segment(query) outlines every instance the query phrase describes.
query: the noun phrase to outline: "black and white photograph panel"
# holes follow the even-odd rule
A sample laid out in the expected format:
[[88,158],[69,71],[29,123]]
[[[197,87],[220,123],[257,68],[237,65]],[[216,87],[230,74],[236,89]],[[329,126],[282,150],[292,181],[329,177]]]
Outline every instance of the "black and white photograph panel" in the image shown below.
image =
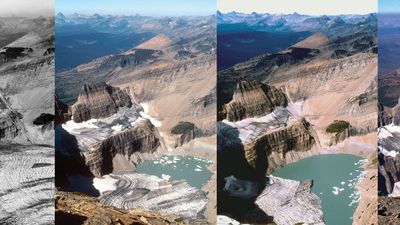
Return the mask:
[[54,1],[48,0],[1,0],[0,5],[0,139],[0,224],[54,224],[54,131],[53,127],[54,111],[54,15]]

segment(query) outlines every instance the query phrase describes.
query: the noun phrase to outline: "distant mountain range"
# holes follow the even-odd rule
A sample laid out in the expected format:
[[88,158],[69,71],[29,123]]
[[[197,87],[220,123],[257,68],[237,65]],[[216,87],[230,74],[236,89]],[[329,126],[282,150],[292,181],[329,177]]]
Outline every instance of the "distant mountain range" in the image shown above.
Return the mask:
[[222,13],[218,11],[217,14],[217,20],[219,28],[219,31],[227,31],[229,27],[234,27],[231,25],[236,24],[235,28],[241,27],[241,29],[247,29],[257,31],[279,32],[300,31],[329,31],[329,29],[345,27],[351,26],[376,25],[377,21],[377,14],[373,13],[364,15],[341,15],[329,16],[325,15],[319,16],[304,15],[296,13],[288,14],[280,14],[258,13],[254,12],[250,14],[236,12]]
[[315,33],[321,33],[326,36],[332,41],[352,33],[367,33],[377,30],[377,14],[355,15],[318,16],[302,15],[297,13],[289,14],[278,14],[258,13],[254,12],[250,14],[236,12],[222,13],[218,11],[216,16],[217,22],[218,47],[217,51],[218,57],[218,70],[224,69],[244,61],[261,54],[278,52],[302,40]]
[[[79,27],[92,30],[99,32],[113,33],[128,32],[156,32],[156,31],[165,33],[169,35],[174,32],[179,32],[180,29],[184,29],[193,26],[202,26],[209,23],[210,21],[214,20],[214,16],[210,16],[206,20],[204,16],[195,16],[191,17],[187,16],[177,17],[158,17],[142,16],[137,14],[128,16],[122,15],[101,15],[97,14],[89,15],[80,14],[76,13],[68,15],[58,13],[55,20],[57,29],[64,28]],[[64,29],[66,33],[69,29]]]
[[[400,47],[400,14],[379,14],[379,24],[378,28],[379,44],[379,75],[389,74],[396,70],[400,68],[398,64],[400,59],[399,55]],[[391,104],[397,104],[397,99]]]
[[[81,64],[86,63],[94,59],[107,55],[117,55],[134,47],[141,43],[146,41],[157,35],[162,33],[168,36],[176,43],[185,42],[201,31],[208,30],[215,32],[215,16],[191,17],[153,17],[136,15],[130,16],[101,15],[97,14],[89,15],[76,14],[66,15],[58,13],[55,20],[56,26],[55,32],[57,40],[56,45],[57,50],[56,55],[57,59],[56,66],[56,71],[60,72],[69,70]],[[210,36],[207,46],[215,45],[215,39]],[[206,46],[198,46],[201,48]]]

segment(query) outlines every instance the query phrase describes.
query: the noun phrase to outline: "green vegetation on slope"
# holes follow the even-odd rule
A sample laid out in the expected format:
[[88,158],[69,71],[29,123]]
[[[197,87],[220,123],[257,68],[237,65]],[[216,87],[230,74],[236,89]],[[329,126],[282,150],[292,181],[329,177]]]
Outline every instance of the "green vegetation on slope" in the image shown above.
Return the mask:
[[334,122],[329,125],[326,129],[326,132],[331,133],[336,133],[341,132],[349,128],[350,127],[350,123],[346,121],[340,120],[335,120]]
[[189,122],[184,122],[182,121],[180,122],[175,126],[171,129],[171,133],[174,134],[183,134],[189,131],[190,131],[194,130],[195,126],[194,124]]

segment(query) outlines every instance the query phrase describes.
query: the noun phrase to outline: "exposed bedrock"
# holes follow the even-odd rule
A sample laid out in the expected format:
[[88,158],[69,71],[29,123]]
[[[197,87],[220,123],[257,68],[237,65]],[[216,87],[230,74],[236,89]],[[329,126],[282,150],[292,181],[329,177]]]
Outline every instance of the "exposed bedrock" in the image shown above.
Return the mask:
[[132,104],[129,95],[118,88],[110,86],[105,83],[99,83],[97,84],[84,84],[77,101],[71,108],[72,119],[77,123],[81,122],[86,121],[93,118],[101,118],[110,116],[116,113],[119,107],[131,107]]
[[95,176],[101,176],[113,172],[114,167],[113,162],[114,157],[119,154],[125,157],[125,159],[137,166],[139,158],[133,153],[153,153],[161,146],[160,142],[161,138],[157,130],[148,119],[142,119],[136,122],[135,127],[123,131],[113,135],[99,143],[92,151],[84,153],[86,163]]
[[378,132],[379,138],[378,145],[379,149],[378,153],[379,165],[378,175],[379,183],[378,190],[379,188],[379,195],[385,196],[392,193],[395,183],[400,182],[400,157],[399,153],[400,145],[400,135],[397,129],[400,124],[400,104],[395,105],[393,108],[387,107],[380,104],[379,107],[379,123],[380,127]]
[[244,149],[246,159],[250,165],[258,171],[262,171],[270,173],[277,168],[310,155],[308,152],[316,142],[311,132],[312,127],[306,120],[302,119],[287,127],[262,135],[254,141],[246,145]]
[[19,120],[21,115],[19,113],[15,112],[10,112],[4,115],[0,115],[0,140],[11,140],[16,137],[20,133],[20,129],[22,129],[18,126]]
[[71,119],[71,116],[69,112],[69,108],[68,105],[59,100],[58,96],[56,94],[55,99],[55,125],[61,124],[66,122]]
[[18,112],[11,109],[8,103],[4,100],[3,99],[1,95],[0,96],[0,140],[11,140],[18,136],[21,132],[21,130],[23,127],[21,120],[23,116],[19,113]]
[[384,104],[379,104],[378,107],[378,127],[385,126],[391,124],[393,121],[393,112],[392,108],[382,105]]
[[64,192],[57,192],[55,198],[55,214],[56,224],[64,225],[71,224],[84,224],[88,225],[109,224],[147,224],[162,225],[166,224],[177,225],[181,225],[185,224],[179,216],[168,215],[141,209],[132,209],[126,210],[108,206],[101,203],[95,198],[80,194]]
[[173,134],[176,138],[176,142],[175,140],[176,145],[175,147],[181,146],[186,143],[188,143],[195,138],[195,137],[200,135],[200,131],[195,125],[195,124],[189,122],[185,122],[181,121],[175,126],[171,129],[171,134]]
[[364,129],[358,129],[350,125],[349,127],[332,135],[329,145],[330,146],[335,145],[346,140],[347,139],[352,136],[363,135],[367,134],[373,131],[368,128],[368,127]]
[[391,193],[392,193],[393,189],[395,183],[400,181],[400,155],[397,155],[394,157],[387,155],[385,155],[380,152],[378,154],[379,165],[378,170],[378,181],[379,185],[378,187],[379,195],[381,195],[385,196]]
[[259,81],[246,81],[244,80],[237,83],[236,89],[234,93],[231,101],[223,106],[224,113],[229,121],[236,121],[251,117],[255,117],[264,115],[272,112],[276,106],[281,106],[285,107],[287,104],[287,100],[285,95],[282,90],[275,88],[275,87],[264,84]]
[[400,200],[399,198],[395,198],[379,196],[378,214],[378,218],[379,224],[391,225],[395,225],[400,224],[400,216],[399,218],[400,210]]

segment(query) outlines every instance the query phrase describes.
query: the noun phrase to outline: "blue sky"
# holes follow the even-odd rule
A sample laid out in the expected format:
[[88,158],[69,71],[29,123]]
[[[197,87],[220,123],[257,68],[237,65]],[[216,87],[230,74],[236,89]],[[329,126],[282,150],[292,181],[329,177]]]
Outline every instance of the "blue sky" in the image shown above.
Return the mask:
[[138,13],[142,15],[161,16],[171,16],[194,15],[208,15],[215,14],[216,10],[216,0],[56,0],[56,13],[61,12],[65,14],[77,13],[88,14],[92,14],[96,13],[100,14],[125,15],[132,15]]
[[379,12],[384,13],[391,13],[395,12],[400,13],[400,1],[398,0],[379,0]]

